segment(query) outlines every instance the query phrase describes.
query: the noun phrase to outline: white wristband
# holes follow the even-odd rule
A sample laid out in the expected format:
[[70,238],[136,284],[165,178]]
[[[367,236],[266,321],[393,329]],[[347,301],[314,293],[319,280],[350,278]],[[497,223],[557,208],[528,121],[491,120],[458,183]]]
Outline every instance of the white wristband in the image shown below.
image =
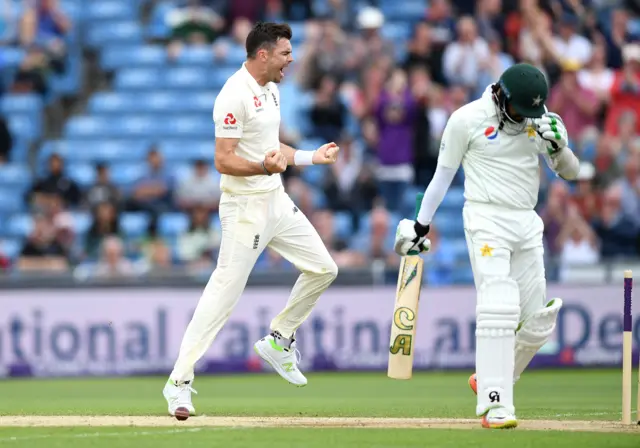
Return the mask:
[[294,154],[294,164],[298,166],[299,165],[312,165],[313,163],[312,161],[315,151],[296,150]]

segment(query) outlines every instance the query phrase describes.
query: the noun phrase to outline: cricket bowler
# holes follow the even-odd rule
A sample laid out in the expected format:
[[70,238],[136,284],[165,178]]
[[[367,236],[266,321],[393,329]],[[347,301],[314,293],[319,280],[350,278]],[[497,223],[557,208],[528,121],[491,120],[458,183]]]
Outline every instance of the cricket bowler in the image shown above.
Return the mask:
[[554,330],[562,301],[557,298],[547,302],[545,270],[543,260],[543,222],[535,211],[539,188],[539,154],[543,156],[550,168],[561,178],[567,180],[577,179],[580,162],[568,146],[568,136],[562,120],[558,115],[547,111],[545,104],[548,94],[548,85],[543,74],[536,68],[527,64],[517,64],[504,71],[497,83],[488,86],[481,98],[462,107],[452,114],[445,128],[439,153],[436,172],[425,193],[417,220],[404,219],[398,224],[395,245],[396,252],[404,257],[409,251],[425,252],[430,249],[428,234],[431,221],[461,163],[465,174],[463,218],[465,235],[477,293],[476,322],[476,374],[471,377],[469,383],[477,395],[476,414],[482,417],[482,426],[488,428],[512,428],[517,426],[514,402],[513,386],[536,353],[548,340]]
[[328,143],[313,151],[296,150],[279,141],[281,115],[278,85],[285,76],[285,69],[293,62],[290,25],[258,22],[246,39],[247,58],[240,69],[228,79],[216,99],[213,109],[216,141],[215,152],[215,167],[221,174],[221,196],[219,209],[222,231],[222,239],[217,264],[200,298],[192,319],[186,329],[177,360],[163,391],[170,414],[182,420],[196,413],[191,398],[195,364],[205,354],[237,304],[256,261],[267,246],[301,270],[285,307],[270,323],[271,333],[253,344],[256,353],[267,362],[287,381],[298,386],[306,386],[307,380],[298,367],[299,353],[296,349],[295,332],[310,314],[320,296],[336,278],[338,269],[320,237],[310,222],[285,191],[280,174],[292,165],[333,164],[340,150],[335,143]]

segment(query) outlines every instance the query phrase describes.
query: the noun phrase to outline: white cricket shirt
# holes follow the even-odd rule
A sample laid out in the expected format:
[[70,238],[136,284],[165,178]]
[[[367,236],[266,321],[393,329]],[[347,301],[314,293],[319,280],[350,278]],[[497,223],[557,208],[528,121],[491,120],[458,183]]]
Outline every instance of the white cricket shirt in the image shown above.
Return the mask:
[[[264,87],[259,85],[243,64],[241,68],[229,78],[216,98],[213,110],[213,118],[215,125],[215,138],[229,138],[240,139],[236,152],[238,156],[253,162],[262,162],[268,150],[280,149],[279,133],[281,116],[279,91],[275,83],[267,83]],[[243,177],[222,174],[220,182],[221,191],[237,194],[251,194],[267,192],[280,187],[282,182],[280,174],[247,176]]]
[[452,114],[445,128],[439,154],[439,164],[455,170],[462,164],[465,176],[465,198],[469,201],[498,205],[514,209],[532,210],[537,204],[540,179],[540,154],[547,153],[542,140],[532,127],[517,135],[508,135],[499,129],[499,119],[489,85],[481,98],[462,107]]

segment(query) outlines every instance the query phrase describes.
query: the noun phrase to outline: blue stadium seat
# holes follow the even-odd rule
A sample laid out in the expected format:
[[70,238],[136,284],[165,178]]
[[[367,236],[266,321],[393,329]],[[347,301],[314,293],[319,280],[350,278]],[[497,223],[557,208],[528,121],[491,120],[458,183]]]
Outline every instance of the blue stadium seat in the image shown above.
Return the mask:
[[469,285],[474,283],[473,273],[470,265],[466,266],[457,268],[452,271],[452,280],[454,284],[465,285]]
[[192,67],[187,68],[174,68],[167,71],[164,76],[164,87],[170,89],[184,89],[188,90],[207,89],[211,84],[211,73],[207,69]]
[[149,215],[143,212],[126,212],[121,215],[119,223],[121,227],[122,231],[126,238],[138,238],[144,236],[147,232],[150,221]]
[[88,109],[92,114],[106,114],[110,113],[119,114],[135,111],[140,103],[138,95],[118,92],[103,92],[94,94],[89,98]]
[[313,186],[317,187],[321,187],[323,182],[326,177],[328,169],[326,166],[318,165],[320,166],[311,166],[303,167],[301,171],[301,176],[304,181]]
[[386,20],[391,21],[418,21],[424,18],[427,11],[427,2],[424,0],[402,0],[402,4],[401,8],[396,0],[383,0],[380,4],[380,10],[384,15]]
[[24,138],[26,140],[30,142],[34,141],[40,138],[41,134],[41,130],[38,119],[36,119],[28,114],[15,114],[15,113],[8,116],[9,127],[12,134],[16,137]]
[[212,162],[215,151],[215,143],[211,140],[177,140],[175,141],[164,141],[160,143],[160,149],[165,159],[165,161],[169,163],[173,161],[184,162],[201,159]]
[[353,232],[353,222],[351,214],[347,212],[336,212],[334,215],[334,234],[338,239],[348,240],[352,236]]
[[32,180],[31,172],[26,165],[12,164],[6,164],[4,165],[0,165],[0,187],[22,192],[31,186]]
[[96,174],[94,166],[90,164],[82,163],[71,163],[66,167],[66,171],[67,175],[81,186],[85,188],[90,186],[94,184],[96,179]]
[[146,37],[153,39],[164,39],[169,37],[171,30],[165,21],[166,14],[170,11],[175,8],[175,2],[173,1],[162,0],[154,3],[150,16],[149,22],[145,32]]
[[177,64],[191,67],[198,66],[212,66],[214,62],[213,54],[210,47],[207,46],[203,47],[193,47],[185,46],[176,59]]
[[42,98],[36,94],[7,94],[0,99],[0,111],[6,115],[21,114],[27,115],[35,117],[42,113],[44,105]]
[[113,123],[102,118],[89,116],[81,116],[71,118],[67,121],[64,127],[64,134],[66,137],[81,138],[114,137],[118,135],[118,132],[114,132],[114,128]]
[[[6,228],[6,232],[9,236],[21,238],[25,238],[32,232],[33,228],[33,219],[31,215],[27,214],[14,214],[9,220]],[[0,203],[2,202],[0,199]]]
[[38,153],[37,164],[39,170],[45,167],[48,160],[51,154],[56,153],[66,160],[76,162],[96,164],[96,162],[103,161],[107,163],[115,162],[134,161],[141,161],[145,159],[151,142],[144,140],[80,140],[51,140],[44,143]]
[[112,70],[128,67],[160,67],[165,65],[167,61],[167,56],[166,49],[162,46],[145,45],[143,46],[127,46],[112,46],[105,48],[101,55],[101,65],[103,69]]
[[117,72],[114,83],[115,89],[119,91],[128,90],[135,90],[158,89],[163,86],[163,71],[153,68],[123,68]]
[[407,40],[411,37],[412,32],[412,28],[403,22],[390,22],[384,24],[382,28],[382,36],[390,41],[395,42],[400,42],[404,45]]
[[77,235],[83,235],[87,233],[93,223],[93,219],[90,213],[81,211],[71,212],[71,214],[73,221],[73,226],[74,230]]
[[124,163],[111,166],[111,178],[114,184],[124,188],[127,188],[139,180],[147,171],[147,167],[145,163]]
[[440,210],[436,212],[433,221],[435,226],[442,236],[444,238],[460,238],[464,236],[463,220],[460,212],[448,212],[444,210]]
[[8,70],[17,68],[20,64],[24,58],[25,54],[25,50],[21,48],[11,47],[3,47],[2,53],[2,57],[0,61],[2,64],[3,69]]
[[158,235],[171,238],[187,231],[189,224],[189,219],[185,214],[176,212],[174,213],[165,213],[161,215],[158,220]]
[[452,187],[446,194],[442,202],[441,207],[449,211],[461,211],[464,204],[464,189],[461,187]]
[[15,190],[11,189],[0,189],[0,215],[7,215],[7,214],[19,212],[25,209],[25,198],[20,194],[16,194]]
[[223,89],[222,88],[228,79],[230,77],[236,72],[238,71],[239,67],[218,67],[210,74],[212,83],[209,88],[219,89]]
[[[103,23],[109,20],[122,19],[135,19],[138,15],[135,5],[128,1],[108,0],[93,0],[85,5],[85,21]],[[93,22],[87,26],[94,26]]]
[[123,21],[109,21],[93,23],[87,30],[86,43],[95,48],[105,47],[113,45],[134,44],[138,44],[142,42],[143,38],[142,27],[138,22],[129,20]]
[[11,260],[14,260],[18,258],[22,250],[23,244],[23,240],[16,238],[9,239],[0,240],[0,254],[4,255]]
[[204,115],[197,115],[193,117],[181,115],[166,122],[161,129],[156,130],[158,134],[164,137],[171,138],[211,139],[212,142],[215,137],[215,127],[211,118]]

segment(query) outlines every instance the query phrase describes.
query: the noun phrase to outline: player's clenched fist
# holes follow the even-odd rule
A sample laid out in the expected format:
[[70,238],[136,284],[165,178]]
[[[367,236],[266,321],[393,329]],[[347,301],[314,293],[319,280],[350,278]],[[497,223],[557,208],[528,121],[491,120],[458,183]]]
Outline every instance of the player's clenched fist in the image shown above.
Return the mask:
[[559,152],[568,145],[568,137],[566,128],[561,118],[558,114],[551,112],[547,112],[539,119],[534,120],[538,134],[549,143],[547,150],[551,156]]
[[401,256],[412,255],[416,255],[420,253],[429,251],[431,247],[431,242],[426,236],[430,226],[423,226],[416,221],[407,219],[403,219],[397,226],[394,245],[394,249],[397,254]]
[[314,152],[312,162],[315,165],[327,164],[331,164],[336,162],[340,147],[333,142],[324,145],[319,148]]
[[285,171],[287,167],[287,162],[286,158],[284,154],[278,150],[272,150],[265,155],[264,166],[266,170],[270,173],[281,173]]

